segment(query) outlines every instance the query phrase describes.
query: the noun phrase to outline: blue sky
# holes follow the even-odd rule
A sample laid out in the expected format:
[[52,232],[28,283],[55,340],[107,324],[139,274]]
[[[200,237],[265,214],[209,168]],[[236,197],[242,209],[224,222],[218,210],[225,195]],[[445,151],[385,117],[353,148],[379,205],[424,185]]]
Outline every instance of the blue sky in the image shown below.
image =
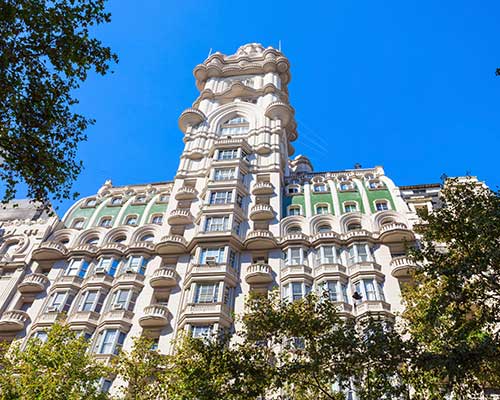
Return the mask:
[[[292,81],[289,87],[290,99],[296,111],[299,139],[295,142],[296,154],[307,154],[317,171],[351,168],[357,161],[365,167],[383,165],[387,174],[399,185],[438,182],[441,174],[462,175],[468,171],[493,186],[500,185],[497,160],[500,144],[500,77],[495,77],[495,68],[500,66],[500,1],[432,0],[407,1],[335,0],[321,2],[221,1],[109,0],[108,7],[112,14],[112,23],[98,29],[98,36],[118,53],[120,60],[113,75],[90,78],[78,93],[81,103],[78,110],[98,121],[88,132],[88,141],[80,147],[79,155],[86,167],[73,188],[83,196],[95,193],[107,178],[117,185],[170,180],[174,176],[183,146],[182,135],[177,126],[178,115],[198,96],[191,70],[206,58],[210,49],[231,55],[243,43],[256,42],[277,47],[282,40],[282,50],[291,62]],[[60,214],[72,204],[68,201],[60,204]]]

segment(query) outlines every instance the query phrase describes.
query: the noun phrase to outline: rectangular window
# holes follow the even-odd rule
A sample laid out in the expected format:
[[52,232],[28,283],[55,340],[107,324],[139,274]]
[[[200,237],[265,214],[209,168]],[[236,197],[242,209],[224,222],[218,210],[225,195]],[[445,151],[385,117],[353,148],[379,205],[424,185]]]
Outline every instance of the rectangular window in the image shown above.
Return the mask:
[[67,276],[78,276],[82,278],[84,278],[88,269],[89,264],[87,260],[81,259],[73,259],[68,266],[66,273]]
[[120,331],[116,329],[109,329],[101,332],[101,339],[98,351],[99,354],[117,354],[123,345],[126,335],[125,333]]
[[103,257],[105,258],[101,258],[96,271],[99,272],[107,272],[110,276],[115,276],[117,267],[119,262],[119,261],[111,257]]
[[204,283],[196,285],[196,289],[194,303],[214,303],[218,302],[218,295],[219,283]]
[[227,216],[222,216],[220,217],[208,217],[206,220],[205,227],[205,231],[208,232],[220,232],[225,231],[228,229],[229,217]]
[[323,254],[322,263],[332,264],[336,262],[336,256],[335,251],[336,253],[336,248],[332,246],[323,246],[322,248]]
[[137,292],[133,291],[130,289],[120,289],[114,293],[113,298],[112,305],[112,309],[122,309],[130,311],[133,311],[137,297]]
[[291,284],[285,285],[284,289],[284,293],[286,295],[283,297],[290,299],[290,295],[291,296],[291,300],[294,301],[302,298],[308,294],[311,290],[311,286],[307,284],[300,282],[292,282]]
[[236,179],[235,168],[223,168],[219,169],[215,169],[214,174],[214,180],[217,181],[223,181]]
[[47,311],[52,312],[67,312],[69,309],[74,296],[72,293],[66,292],[55,292],[52,296],[49,302],[49,307],[48,305]]
[[191,334],[193,338],[205,338],[209,336],[210,336],[213,327],[210,325],[196,325],[191,327]]
[[131,256],[128,260],[125,270],[126,271],[138,273],[142,275],[144,275],[147,263],[147,261],[144,257],[140,256]]
[[361,245],[357,245],[358,258],[358,262],[363,262],[368,261],[369,257],[369,254],[367,250],[367,246],[363,244],[359,244]]
[[219,264],[224,262],[224,247],[220,247],[222,248],[206,248],[202,249],[200,259],[200,264],[204,264],[217,263]]
[[340,296],[338,290],[338,282],[336,281],[328,281],[326,286],[330,300],[336,302],[340,301]]
[[297,265],[302,263],[302,249],[300,248],[292,248],[289,250],[290,254],[289,264],[292,265]]
[[226,149],[222,150],[219,150],[218,156],[218,160],[230,160],[237,159],[238,157],[238,149]]
[[87,292],[84,296],[83,302],[82,304],[81,311],[93,311],[94,304],[97,299],[98,295],[99,294],[97,290],[92,290]]
[[370,301],[378,300],[377,299],[377,297],[375,289],[374,282],[371,280],[365,280],[362,282],[364,282],[366,293],[366,299]]
[[232,202],[232,191],[219,191],[217,192],[212,192],[210,196],[210,203],[211,205],[222,204],[228,204]]

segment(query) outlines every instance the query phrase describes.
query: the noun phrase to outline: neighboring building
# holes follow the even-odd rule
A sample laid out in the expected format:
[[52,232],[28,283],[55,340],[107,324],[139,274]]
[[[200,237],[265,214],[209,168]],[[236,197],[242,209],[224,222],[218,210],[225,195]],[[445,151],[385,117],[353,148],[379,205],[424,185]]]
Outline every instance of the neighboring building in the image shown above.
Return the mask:
[[[412,230],[418,205],[416,188],[407,187],[402,192],[385,174],[381,167],[314,173],[310,160],[305,155],[292,158],[297,132],[287,86],[291,79],[288,60],[278,50],[248,43],[232,55],[214,54],[193,70],[200,95],[179,117],[179,126],[184,134],[185,147],[173,182],[115,187],[108,180],[95,196],[80,199],[64,216],[62,223],[32,254],[31,278],[40,277],[39,293],[34,297],[33,310],[16,334],[18,338],[37,336],[43,339],[49,326],[65,311],[69,325],[88,337],[97,356],[106,359],[113,357],[120,347],[130,348],[134,336],[144,334],[157,339],[159,349],[169,353],[171,341],[179,331],[188,331],[194,336],[202,336],[221,328],[234,329],[234,315],[243,311],[245,299],[251,291],[264,292],[278,285],[284,298],[294,300],[317,288],[327,290],[344,314],[359,318],[372,314],[392,318],[401,308],[399,283],[407,278],[413,265],[405,254],[416,238]],[[24,307],[21,300],[11,300],[0,322],[0,331],[9,313]],[[423,204],[431,204],[440,187],[430,185],[424,196]],[[19,285],[14,299],[23,298],[24,294]]]
[[36,317],[37,311],[33,304],[45,296],[45,289],[48,285],[47,270],[41,270],[33,260],[33,250],[46,240],[51,231],[56,228],[59,221],[58,216],[49,216],[39,205],[26,200],[14,200],[0,207],[0,312],[2,316],[0,320],[0,340],[10,340],[16,336],[25,336],[27,324]]

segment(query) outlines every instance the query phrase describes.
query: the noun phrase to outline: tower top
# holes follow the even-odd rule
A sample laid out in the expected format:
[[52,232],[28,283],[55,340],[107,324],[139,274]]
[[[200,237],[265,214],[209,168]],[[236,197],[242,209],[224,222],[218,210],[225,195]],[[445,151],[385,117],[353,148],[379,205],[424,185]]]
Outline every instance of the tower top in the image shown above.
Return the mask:
[[290,64],[287,58],[278,50],[270,46],[265,49],[260,43],[250,43],[239,47],[235,54],[227,55],[217,52],[213,53],[202,63],[196,66],[193,72],[196,79],[197,88],[201,91],[204,87],[206,82],[209,78],[220,78],[243,75],[254,75],[274,72],[279,74],[284,90],[291,79],[290,68]]

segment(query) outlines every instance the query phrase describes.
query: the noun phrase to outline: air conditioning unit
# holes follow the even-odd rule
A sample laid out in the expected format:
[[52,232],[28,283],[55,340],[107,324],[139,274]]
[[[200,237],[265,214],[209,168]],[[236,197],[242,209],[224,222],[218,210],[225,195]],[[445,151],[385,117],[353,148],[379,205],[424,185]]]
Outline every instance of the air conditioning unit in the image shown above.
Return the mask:
[[105,270],[107,269],[101,266],[98,266],[96,267],[94,272],[97,273],[104,273],[108,272]]
[[112,309],[115,310],[120,310],[124,309],[124,305],[122,304],[113,304]]
[[126,268],[124,272],[127,273],[136,273],[136,270],[131,267],[127,267],[129,268]]
[[49,306],[48,308],[47,306],[47,311],[50,312],[56,312],[58,311],[58,307],[56,306]]
[[210,265],[214,265],[218,262],[217,261],[216,257],[212,256],[208,256],[210,257],[206,257],[206,264]]

